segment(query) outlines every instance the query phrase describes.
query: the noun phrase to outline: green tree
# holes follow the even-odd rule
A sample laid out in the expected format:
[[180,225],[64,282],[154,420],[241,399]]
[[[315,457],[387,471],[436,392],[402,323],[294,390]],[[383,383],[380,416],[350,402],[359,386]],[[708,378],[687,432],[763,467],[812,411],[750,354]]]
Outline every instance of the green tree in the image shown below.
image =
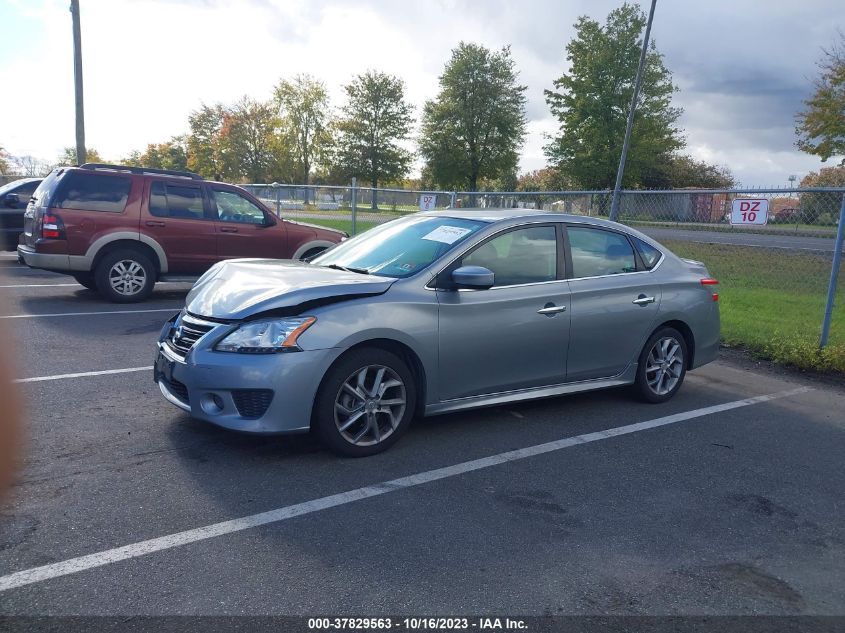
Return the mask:
[[[640,54],[646,18],[639,6],[626,3],[609,13],[604,26],[584,15],[575,23],[576,35],[566,46],[569,71],[554,81],[555,90],[545,90],[547,104],[560,123],[560,131],[544,148],[549,161],[578,186],[587,189],[606,189],[614,186]],[[676,89],[653,40],[647,54],[641,89],[638,99],[623,184],[628,187],[641,185],[645,174],[656,172],[659,165],[667,162],[667,157],[686,144],[675,124],[683,110],[671,106],[671,97]]]
[[0,174],[8,174],[11,166],[9,160],[10,160],[10,156],[7,152],[4,147],[0,146]]
[[[342,108],[342,117],[337,123],[337,135],[335,160],[340,166],[341,173],[365,177],[374,189],[382,182],[402,178],[408,173],[413,154],[398,143],[409,138],[414,120],[412,116],[413,108],[404,98],[404,83],[397,77],[374,71],[368,71],[353,79],[345,88],[349,102]],[[377,208],[377,198],[374,190],[372,200],[372,208]]]
[[[835,224],[838,218],[842,198],[841,194],[817,192],[799,194],[802,220],[808,223],[829,224]],[[800,182],[801,188],[822,187],[845,187],[845,165],[822,168],[817,172],[810,172]]]
[[203,104],[198,110],[192,111],[189,117],[190,132],[186,138],[187,169],[197,173],[204,177],[219,180],[223,178],[222,150],[220,137],[227,109],[220,103],[210,106]]
[[232,111],[225,113],[219,139],[223,176],[231,180],[244,180],[254,183],[270,181],[275,165],[274,140],[279,128],[279,120],[272,104],[257,102],[245,96],[233,106]]
[[711,188],[716,189],[737,187],[738,182],[727,166],[713,164],[697,160],[687,155],[673,154],[666,157],[664,162],[652,166],[642,174],[641,183],[644,187],[657,189],[680,188]]
[[823,162],[834,156],[843,156],[839,165],[845,165],[845,34],[840,32],[840,41],[830,49],[824,50],[824,58],[819,64],[821,75],[815,82],[815,91],[812,97],[804,102],[806,109],[796,115],[796,134],[800,137],[796,143],[800,150],[819,156]]
[[[65,147],[62,154],[58,158],[58,164],[76,166],[78,163],[76,149],[75,147]],[[105,162],[101,157],[98,151],[93,148],[86,148],[86,163],[101,163]]]
[[309,184],[312,169],[319,161],[328,142],[328,123],[330,118],[328,94],[324,83],[306,74],[298,74],[291,80],[281,80],[274,90],[274,102],[281,120],[281,133],[284,139],[284,145],[290,153],[295,172],[295,177],[301,184]]
[[423,110],[420,152],[426,162],[423,174],[424,179],[431,178],[442,187],[451,188],[464,186],[475,192],[481,179],[494,180],[515,174],[519,151],[525,136],[525,86],[517,84],[517,72],[508,46],[494,53],[482,45],[461,42],[452,52],[452,56],[439,79],[440,89],[436,99],[427,101]]
[[181,136],[171,138],[168,142],[157,144],[149,144],[145,152],[136,158],[139,166],[152,168],[184,171],[188,169],[188,161],[185,137]]

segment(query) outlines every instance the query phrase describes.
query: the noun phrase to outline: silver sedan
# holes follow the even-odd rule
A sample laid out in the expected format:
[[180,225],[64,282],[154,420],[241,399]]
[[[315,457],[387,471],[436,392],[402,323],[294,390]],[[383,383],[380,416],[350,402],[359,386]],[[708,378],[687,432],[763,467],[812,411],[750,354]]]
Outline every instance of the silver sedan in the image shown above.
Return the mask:
[[257,433],[316,432],[329,448],[344,455],[365,456],[385,450],[404,434],[414,417],[626,385],[640,398],[656,404],[670,399],[682,385],[686,372],[717,358],[720,323],[715,283],[702,263],[679,258],[652,239],[628,227],[594,218],[513,210],[484,209],[422,213],[392,221],[345,241],[310,262],[246,259],[225,261],[210,269],[192,288],[183,311],[164,324],[158,345],[154,376],[164,398],[195,417],[229,429]]

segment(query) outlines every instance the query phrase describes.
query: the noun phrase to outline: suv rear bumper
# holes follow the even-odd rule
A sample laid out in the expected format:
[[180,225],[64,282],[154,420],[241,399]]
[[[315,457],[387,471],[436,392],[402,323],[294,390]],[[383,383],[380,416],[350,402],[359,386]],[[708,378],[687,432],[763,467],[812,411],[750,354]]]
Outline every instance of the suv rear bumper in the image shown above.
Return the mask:
[[25,245],[19,244],[17,248],[18,258],[29,267],[36,268],[65,271],[70,269],[70,257],[66,254],[54,254],[38,253],[31,247]]
[[30,267],[65,273],[70,272],[85,272],[90,271],[90,260],[84,256],[76,256],[64,254],[42,253],[37,252],[34,248],[20,243],[17,247],[18,260]]

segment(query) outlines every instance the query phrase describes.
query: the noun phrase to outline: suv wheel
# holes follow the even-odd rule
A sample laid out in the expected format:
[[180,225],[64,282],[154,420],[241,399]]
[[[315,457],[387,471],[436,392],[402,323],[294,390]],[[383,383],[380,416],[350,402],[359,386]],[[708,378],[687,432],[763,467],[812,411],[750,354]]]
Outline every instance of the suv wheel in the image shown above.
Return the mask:
[[97,289],[110,301],[120,303],[127,303],[141,301],[149,297],[152,292],[155,282],[155,268],[149,258],[142,253],[129,249],[120,249],[105,255],[98,264],[94,273]]
[[416,389],[413,375],[405,363],[396,355],[382,349],[362,349],[351,352],[330,368],[323,380],[316,399],[314,411],[314,429],[324,443],[336,454],[360,458],[382,452],[395,443],[407,429],[414,414],[416,403]]
[[78,273],[72,275],[75,280],[81,285],[86,288],[92,290],[97,290],[97,287],[94,273]]

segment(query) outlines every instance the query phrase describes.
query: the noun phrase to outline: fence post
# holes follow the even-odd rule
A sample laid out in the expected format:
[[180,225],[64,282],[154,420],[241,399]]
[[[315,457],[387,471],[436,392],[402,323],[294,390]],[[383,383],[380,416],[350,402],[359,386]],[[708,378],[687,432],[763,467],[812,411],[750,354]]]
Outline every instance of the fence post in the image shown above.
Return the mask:
[[357,204],[357,178],[353,176],[352,180],[351,193],[351,220],[352,224],[351,229],[351,235],[355,236],[356,232],[356,226]]
[[835,297],[837,289],[839,271],[841,262],[843,245],[843,240],[845,240],[845,193],[843,193],[836,239],[834,247],[834,251],[830,281],[824,318],[820,340],[820,349],[827,345]]
[[456,204],[456,192],[452,191],[450,195],[450,209],[454,209]]
[[277,216],[281,217],[280,198],[280,184],[277,182],[273,182],[271,186],[274,188],[275,196],[275,210]]

